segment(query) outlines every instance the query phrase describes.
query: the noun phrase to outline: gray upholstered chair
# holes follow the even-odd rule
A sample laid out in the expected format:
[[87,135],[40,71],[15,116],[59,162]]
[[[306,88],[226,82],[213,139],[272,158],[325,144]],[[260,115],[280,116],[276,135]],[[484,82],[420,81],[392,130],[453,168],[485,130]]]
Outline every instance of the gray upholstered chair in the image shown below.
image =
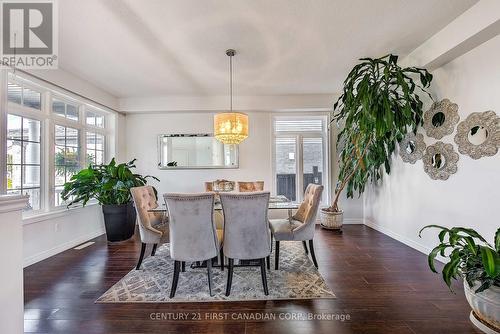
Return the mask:
[[139,187],[134,187],[130,189],[131,194],[134,201],[136,211],[139,230],[141,241],[141,251],[139,259],[136,266],[137,271],[139,269],[143,260],[147,244],[152,244],[153,246],[151,256],[154,256],[156,251],[157,246],[165,232],[166,226],[162,224],[166,223],[165,215],[160,212],[149,212],[149,210],[157,208],[158,206],[157,200],[152,186],[141,186]]
[[260,268],[264,291],[265,295],[268,295],[267,281],[265,264],[266,258],[269,262],[269,257],[271,250],[271,243],[268,219],[268,205],[270,196],[269,192],[256,192],[252,193],[221,193],[220,197],[224,215],[224,244],[223,253],[229,259],[227,284],[226,289],[226,296],[230,295],[233,273],[235,259],[242,260],[260,260]]
[[303,201],[295,214],[289,219],[270,219],[270,225],[273,236],[276,241],[275,248],[275,269],[277,270],[279,266],[279,245],[280,241],[302,241],[307,255],[308,252],[306,242],[308,239],[309,243],[309,247],[312,259],[316,269],[318,266],[314,251],[313,239],[315,230],[316,217],[321,199],[323,189],[322,185],[309,184],[306,189]]
[[218,233],[213,220],[214,200],[214,193],[186,194],[175,194],[172,193],[164,195],[169,214],[170,246],[170,255],[174,262],[174,275],[170,294],[170,298],[174,298],[182,264],[183,268],[186,261],[193,262],[206,261],[207,265],[208,281],[210,295],[212,296],[212,259],[219,255],[221,247],[222,231]]

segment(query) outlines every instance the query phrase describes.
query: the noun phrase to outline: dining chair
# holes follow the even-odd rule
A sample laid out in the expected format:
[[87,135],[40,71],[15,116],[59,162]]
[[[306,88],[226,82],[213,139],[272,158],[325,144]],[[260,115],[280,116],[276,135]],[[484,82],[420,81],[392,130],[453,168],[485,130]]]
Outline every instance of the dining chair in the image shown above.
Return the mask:
[[252,193],[221,193],[220,196],[224,217],[224,244],[223,253],[228,259],[228,271],[226,291],[226,296],[229,296],[231,290],[234,266],[234,260],[259,260],[262,282],[265,295],[268,295],[268,291],[265,262],[269,260],[269,256],[271,252],[271,243],[268,219],[268,207],[270,192],[254,192]]
[[[223,212],[218,211],[214,211],[214,219],[216,226],[217,230],[223,230],[224,220],[222,213]],[[213,192],[213,182],[211,181],[209,182],[205,182],[205,192]],[[218,201],[218,193],[216,193],[215,196],[215,200]],[[223,270],[224,268],[222,265],[221,269]]]
[[303,202],[302,202],[297,211],[291,218],[285,219],[273,219],[269,220],[272,233],[275,240],[275,269],[277,270],[279,266],[279,251],[280,241],[302,241],[302,242],[307,255],[308,251],[306,241],[309,241],[309,249],[312,260],[316,268],[318,268],[317,260],[315,256],[313,240],[315,229],[316,218],[320,202],[323,189],[323,185],[309,184],[306,189]]
[[144,256],[147,244],[152,244],[153,246],[150,256],[154,256],[158,245],[162,237],[166,232],[166,226],[163,224],[167,222],[164,214],[159,212],[152,212],[148,211],[158,207],[157,199],[152,186],[131,187],[130,191],[134,202],[141,241],[141,252],[136,266],[136,270],[140,269]]
[[238,191],[241,192],[251,192],[264,191],[264,181],[246,182],[244,182],[238,181]]
[[213,190],[213,182],[211,181],[209,182],[204,182],[205,188],[205,192],[212,192]]
[[169,193],[164,195],[165,200],[169,214],[170,244],[170,255],[174,262],[174,274],[171,287],[170,298],[174,297],[177,288],[181,266],[184,267],[187,261],[191,262],[206,261],[207,265],[208,283],[210,296],[212,296],[212,259],[223,253],[221,251],[222,230],[218,233],[213,220],[214,202],[214,193],[183,194]]

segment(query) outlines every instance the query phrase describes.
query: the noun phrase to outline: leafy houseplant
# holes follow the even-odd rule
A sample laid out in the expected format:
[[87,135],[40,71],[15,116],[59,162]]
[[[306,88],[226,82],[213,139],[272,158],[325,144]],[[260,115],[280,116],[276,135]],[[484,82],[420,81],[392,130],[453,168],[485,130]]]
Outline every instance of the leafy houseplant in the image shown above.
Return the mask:
[[85,206],[89,200],[96,199],[103,209],[108,241],[116,241],[125,240],[129,238],[133,235],[135,226],[135,211],[132,205],[131,193],[129,188],[146,185],[148,177],[159,181],[156,177],[150,176],[142,176],[138,174],[134,174],[131,169],[136,167],[134,163],[136,159],[126,163],[116,164],[114,157],[109,164],[97,165],[91,165],[72,176],[71,180],[65,184],[61,195],[63,200],[68,202],[67,207],[80,203]]
[[442,278],[450,289],[452,280],[460,277],[464,277],[464,289],[468,300],[474,312],[479,318],[498,330],[500,326],[499,310],[500,304],[500,228],[497,229],[494,240],[495,245],[490,245],[479,233],[472,229],[460,227],[448,228],[436,225],[427,225],[419,233],[420,238],[423,230],[430,228],[439,228],[439,244],[428,254],[428,261],[430,269],[437,273],[434,263],[436,257],[440,255],[448,260],[442,270]]
[[[59,176],[63,176],[67,173],[74,174],[78,171],[79,167],[78,158],[78,154],[67,150],[64,152],[60,151],[56,153],[54,157],[55,167],[55,171]],[[86,155],[87,164],[92,164],[94,157],[91,153]]]
[[337,148],[339,163],[339,182],[335,191],[335,196],[330,207],[322,210],[323,213],[342,213],[338,205],[340,195],[346,187],[348,197],[353,197],[354,192],[363,193],[366,183],[370,180],[375,182],[381,179],[381,166],[385,167],[385,172],[390,173],[390,159],[397,142],[401,141],[408,131],[416,132],[417,127],[422,124],[423,104],[418,93],[425,93],[430,96],[427,90],[432,80],[432,75],[425,69],[414,67],[401,67],[397,64],[398,56],[391,54],[380,58],[362,58],[359,63],[352,69],[345,80],[342,93],[334,105],[332,115],[332,122],[336,121],[342,128],[338,135]]

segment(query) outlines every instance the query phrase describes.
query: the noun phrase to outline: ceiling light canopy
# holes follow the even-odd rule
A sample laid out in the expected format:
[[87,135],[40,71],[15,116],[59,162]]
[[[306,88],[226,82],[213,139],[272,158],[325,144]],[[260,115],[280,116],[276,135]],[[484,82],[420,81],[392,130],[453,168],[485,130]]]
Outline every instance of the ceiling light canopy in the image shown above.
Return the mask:
[[227,49],[226,54],[230,60],[230,112],[221,113],[214,115],[214,132],[215,138],[225,144],[239,144],[248,137],[248,115],[237,112],[233,112],[233,85],[232,80],[233,74],[232,58],[236,52],[232,49]]

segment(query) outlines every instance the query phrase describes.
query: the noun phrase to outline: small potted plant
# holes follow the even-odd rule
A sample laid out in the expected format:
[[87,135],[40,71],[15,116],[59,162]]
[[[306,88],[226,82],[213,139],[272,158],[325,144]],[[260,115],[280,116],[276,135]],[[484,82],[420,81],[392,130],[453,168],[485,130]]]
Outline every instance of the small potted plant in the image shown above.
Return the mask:
[[436,225],[427,225],[420,231],[419,237],[424,229],[431,228],[436,228],[440,230],[438,235],[439,243],[428,255],[428,263],[431,270],[437,273],[434,263],[435,259],[439,255],[448,261],[442,269],[442,278],[451,290],[452,279],[463,278],[465,295],[472,309],[470,317],[474,324],[478,326],[483,330],[490,333],[500,332],[500,227],[496,232],[494,239],[494,246],[489,244],[479,233],[470,228],[456,227],[448,228]]
[[64,185],[64,189],[61,194],[63,200],[67,202],[67,207],[80,203],[85,206],[89,200],[96,199],[101,206],[103,212],[107,238],[111,242],[129,239],[134,233],[135,229],[136,213],[134,208],[129,188],[146,185],[148,177],[159,181],[156,177],[150,176],[142,176],[138,174],[134,174],[131,169],[136,167],[134,163],[136,159],[126,163],[116,164],[114,157],[109,164],[97,165],[91,165],[72,176],[71,180]]
[[432,75],[426,69],[414,67],[401,67],[397,64],[398,59],[397,55],[390,54],[380,58],[362,58],[358,64],[354,66],[345,80],[342,93],[333,106],[332,121],[337,123],[341,129],[338,135],[337,146],[339,167],[338,184],[336,188],[334,199],[331,206],[320,211],[321,226],[331,229],[338,229],[342,228],[343,213],[338,204],[340,195],[346,188],[347,196],[352,198],[355,191],[360,195],[364,192],[365,186],[369,181],[376,182],[381,180],[383,174],[382,165],[386,173],[390,173],[390,165],[391,157],[396,147],[396,142],[400,142],[408,131],[416,132],[418,126],[422,124],[423,112],[423,103],[420,98],[419,93],[430,95],[427,90],[432,80]]

